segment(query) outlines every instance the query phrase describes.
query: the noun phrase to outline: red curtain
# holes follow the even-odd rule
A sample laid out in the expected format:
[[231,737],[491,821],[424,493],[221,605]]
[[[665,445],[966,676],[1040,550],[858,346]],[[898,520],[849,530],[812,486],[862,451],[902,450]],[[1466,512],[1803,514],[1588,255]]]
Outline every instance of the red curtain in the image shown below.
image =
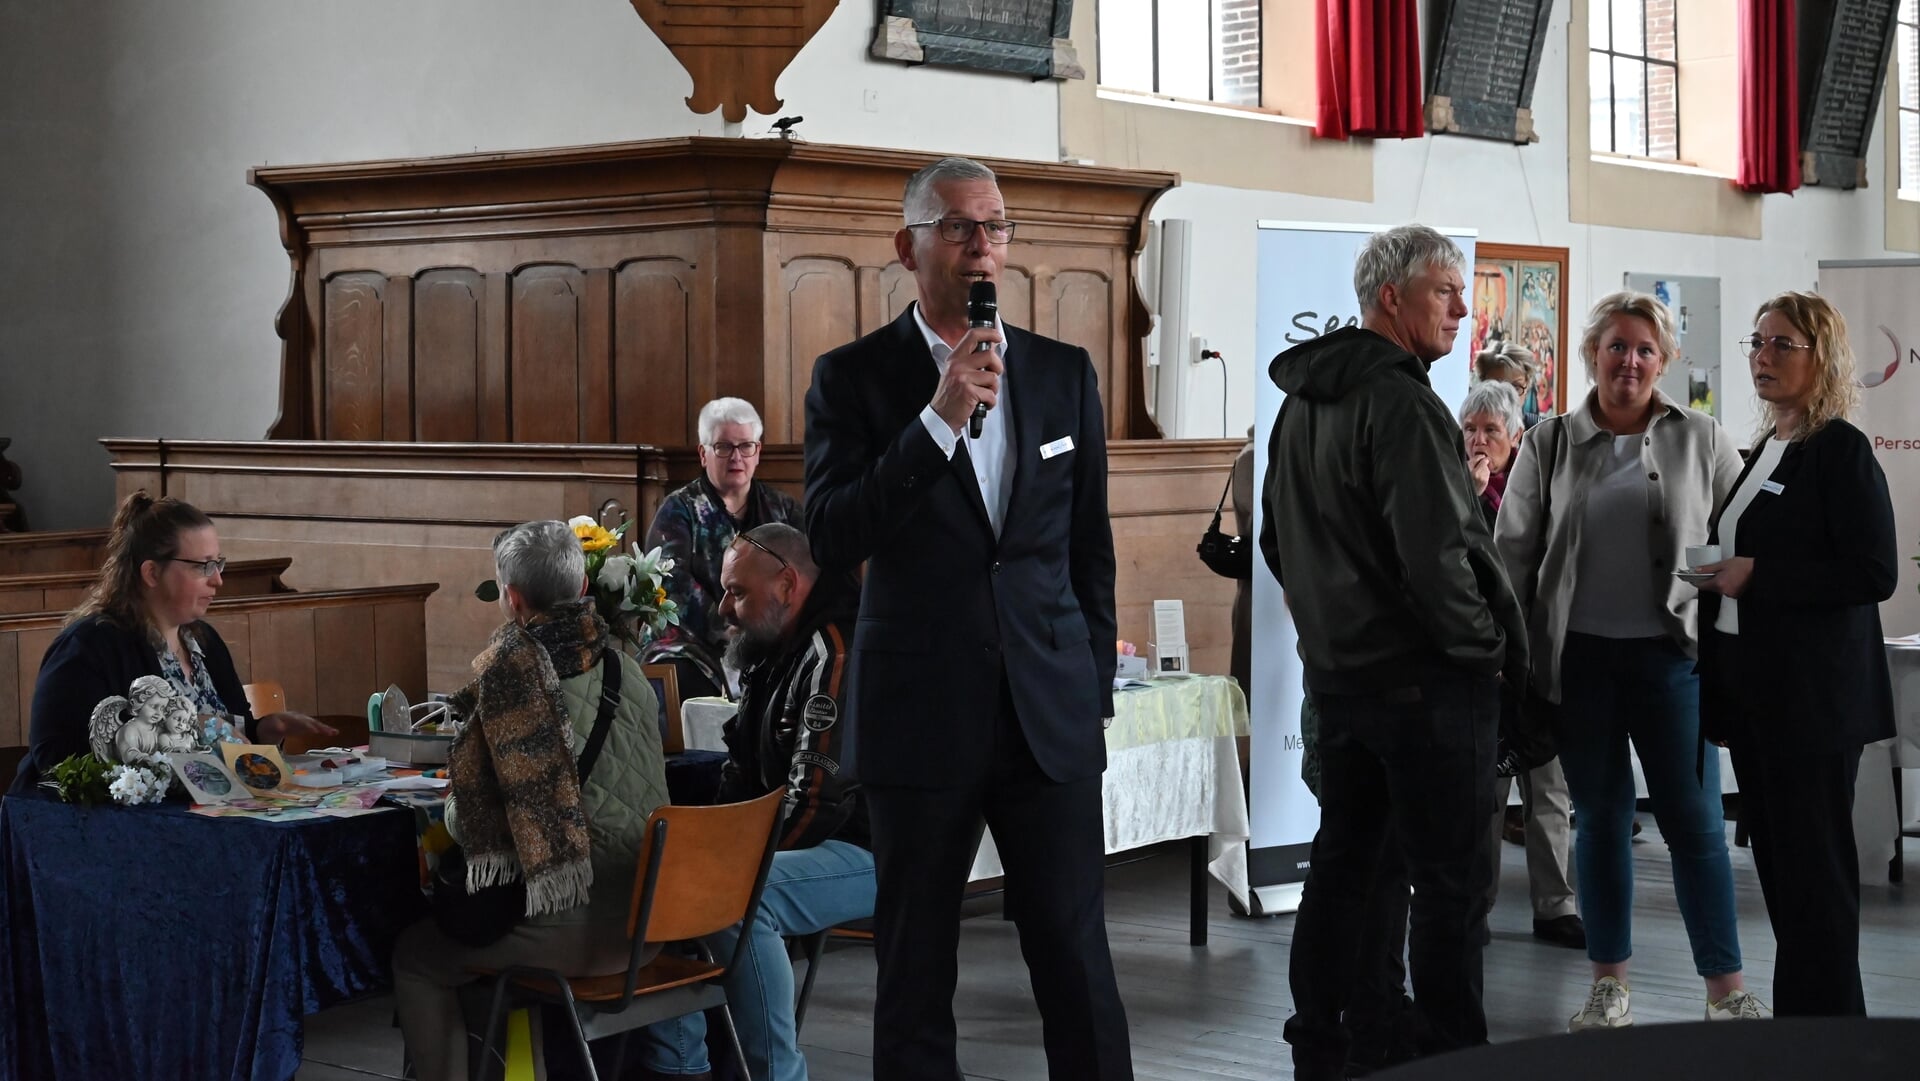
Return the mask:
[[1315,17],[1317,45],[1315,57],[1319,107],[1315,133],[1323,138],[1345,139],[1353,135],[1381,138],[1417,138],[1423,134],[1421,55],[1417,0],[1319,0]]
[[1794,0],[1739,0],[1737,17],[1740,145],[1736,186],[1745,191],[1761,193],[1792,192],[1801,185],[1795,14]]

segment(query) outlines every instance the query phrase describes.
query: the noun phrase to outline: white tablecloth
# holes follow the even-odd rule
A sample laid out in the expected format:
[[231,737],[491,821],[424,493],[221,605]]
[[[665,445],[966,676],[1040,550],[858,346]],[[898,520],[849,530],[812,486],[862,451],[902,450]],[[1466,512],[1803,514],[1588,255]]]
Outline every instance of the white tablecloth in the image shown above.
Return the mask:
[[[1888,870],[1901,828],[1894,795],[1895,769],[1920,770],[1920,646],[1888,644],[1887,649],[1893,691],[1896,737],[1863,748],[1855,794],[1854,824],[1861,879],[1866,884],[1887,884]],[[1910,802],[1907,809],[1910,814],[1915,810]]]
[[[1218,675],[1154,680],[1150,687],[1115,694],[1115,721],[1106,731],[1108,763],[1103,779],[1105,850],[1112,854],[1180,838],[1208,836],[1209,870],[1244,906],[1248,889],[1246,845],[1249,835],[1248,812],[1235,739],[1250,732],[1246,700],[1237,683]],[[994,877],[1004,873],[991,834],[984,834],[969,879]]]
[[[1149,687],[1115,694],[1116,717],[1105,733],[1109,761],[1103,780],[1105,850],[1111,854],[1179,838],[1209,836],[1209,871],[1244,904],[1247,899],[1246,843],[1249,836],[1248,812],[1235,739],[1249,733],[1246,699],[1237,684],[1226,676],[1195,676],[1182,679],[1155,679]],[[719,698],[689,698],[682,703],[683,738],[688,749],[725,750],[720,727],[734,714],[734,704]],[[1003,873],[994,841],[984,833],[969,880],[997,877]]]

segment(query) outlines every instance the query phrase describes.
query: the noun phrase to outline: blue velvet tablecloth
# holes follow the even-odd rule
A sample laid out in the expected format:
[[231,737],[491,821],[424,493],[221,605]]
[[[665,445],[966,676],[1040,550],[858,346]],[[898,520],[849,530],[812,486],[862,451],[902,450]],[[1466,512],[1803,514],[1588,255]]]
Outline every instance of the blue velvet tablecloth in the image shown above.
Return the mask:
[[37,795],[0,800],[0,857],[5,889],[0,894],[0,1081],[94,1081],[107,1078],[174,1078],[288,1081],[301,1063],[303,1016],[390,982],[390,956],[397,932],[425,914],[412,816],[396,809],[354,818],[287,821],[198,817],[180,806],[79,808]]

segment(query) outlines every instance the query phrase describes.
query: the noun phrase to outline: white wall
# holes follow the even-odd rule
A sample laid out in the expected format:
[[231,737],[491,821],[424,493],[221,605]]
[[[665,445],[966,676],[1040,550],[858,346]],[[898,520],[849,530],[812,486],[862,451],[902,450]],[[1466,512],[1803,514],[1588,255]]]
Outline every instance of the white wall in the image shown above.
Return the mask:
[[[287,291],[288,269],[268,201],[243,182],[248,166],[529,148],[723,131],[719,118],[686,112],[690,80],[624,0],[327,0],[176,0],[144,4],[0,2],[0,427],[28,478],[20,497],[41,529],[102,524],[110,516],[111,478],[98,437],[259,438],[276,412],[279,345],[270,324]],[[1190,185],[1163,197],[1154,214],[1196,222],[1191,327],[1229,357],[1228,434],[1244,433],[1252,415],[1252,381],[1269,358],[1253,357],[1253,223],[1260,218],[1475,226],[1487,241],[1568,246],[1572,318],[1629,270],[1720,276],[1728,338],[1766,294],[1812,284],[1818,259],[1883,256],[1879,150],[1869,155],[1873,188],[1852,195],[1815,189],[1765,199],[1764,240],[1742,241],[1571,224],[1566,213],[1566,5],[1557,5],[1533,105],[1543,141],[1527,148],[1453,137],[1376,144],[1374,200],[1359,202]],[[869,61],[873,5],[844,2],[779,82],[787,113],[804,115],[803,136],[821,141],[1052,160],[1059,156],[1059,91],[1054,83]],[[1218,367],[1193,370],[1180,433],[1221,435]],[[1728,421],[1743,434],[1752,414],[1746,395],[1727,395]],[[760,135],[770,118],[749,116],[743,133]],[[1568,373],[1575,397],[1585,389],[1577,362]]]
[[[1266,219],[1393,224],[1411,221],[1476,228],[1484,242],[1568,247],[1568,400],[1577,403],[1589,386],[1576,347],[1587,309],[1600,296],[1620,288],[1628,271],[1720,277],[1723,318],[1724,423],[1743,442],[1751,432],[1756,403],[1732,342],[1749,330],[1748,318],[1761,301],[1782,290],[1811,288],[1821,259],[1888,257],[1883,245],[1882,152],[1877,140],[1868,156],[1870,187],[1850,193],[1814,188],[1763,199],[1763,238],[1757,241],[1593,226],[1570,222],[1566,178],[1567,4],[1557,4],[1532,102],[1540,142],[1523,148],[1490,141],[1450,137],[1375,142],[1374,199],[1371,203],[1193,185],[1179,187],[1155,204],[1154,218],[1187,218],[1196,223],[1189,328],[1229,358],[1226,430],[1221,429],[1221,374],[1217,362],[1191,369],[1178,431],[1184,437],[1242,436],[1253,421],[1252,379],[1263,377],[1269,357],[1253,357],[1255,221]],[[1249,121],[1249,139],[1258,137],[1258,123]]]
[[[692,134],[723,135],[719,113],[697,118],[683,105],[692,81],[625,0],[301,0],[181,0],[131,4],[0,1],[0,382],[0,428],[27,477],[20,495],[38,529],[105,524],[111,514],[112,479],[98,437],[260,438],[277,412],[279,343],[271,326],[290,276],[268,200],[244,183],[247,167],[544,147]],[[1053,160],[1059,155],[1057,89],[1052,83],[867,60],[873,6],[844,2],[777,83],[787,113],[806,116],[800,134],[821,141]],[[772,118],[749,115],[742,133],[761,135]]]

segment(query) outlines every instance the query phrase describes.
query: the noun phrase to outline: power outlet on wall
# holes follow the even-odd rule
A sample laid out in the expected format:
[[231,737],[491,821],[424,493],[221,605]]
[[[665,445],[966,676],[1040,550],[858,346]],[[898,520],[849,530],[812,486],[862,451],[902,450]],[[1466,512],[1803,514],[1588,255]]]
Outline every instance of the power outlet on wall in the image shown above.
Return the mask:
[[1190,347],[1188,353],[1189,363],[1196,365],[1203,363],[1207,359],[1205,355],[1209,350],[1208,340],[1204,337],[1199,335],[1191,335],[1190,340]]

